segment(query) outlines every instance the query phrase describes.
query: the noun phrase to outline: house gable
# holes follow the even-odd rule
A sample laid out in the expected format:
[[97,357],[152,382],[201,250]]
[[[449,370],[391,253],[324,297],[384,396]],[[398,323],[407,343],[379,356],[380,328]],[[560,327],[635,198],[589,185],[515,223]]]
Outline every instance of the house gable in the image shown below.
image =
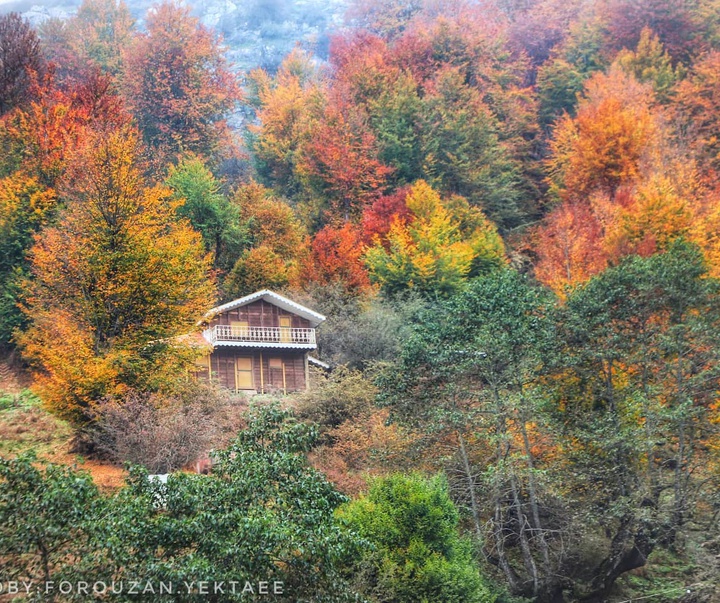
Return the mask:
[[[212,309],[206,314],[205,319],[210,321],[218,315],[232,315],[232,312],[248,306],[253,306],[256,314],[258,307],[263,308],[259,311],[262,316],[266,314],[264,310],[265,304],[278,308],[288,315],[296,316],[305,320],[308,327],[316,327],[325,320],[325,316],[274,292],[267,290],[262,290],[252,294],[232,301]],[[267,314],[273,315],[271,310]],[[277,311],[275,315],[282,315]],[[269,327],[278,325],[265,325]],[[239,316],[243,312],[238,312]]]

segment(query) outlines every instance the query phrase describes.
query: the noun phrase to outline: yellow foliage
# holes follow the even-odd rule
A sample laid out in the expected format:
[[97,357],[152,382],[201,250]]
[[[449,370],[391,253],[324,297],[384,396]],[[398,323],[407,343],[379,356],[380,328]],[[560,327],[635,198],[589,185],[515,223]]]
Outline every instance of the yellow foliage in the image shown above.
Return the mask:
[[27,358],[35,365],[43,394],[53,410],[74,421],[82,420],[84,409],[103,396],[121,394],[129,388],[156,390],[168,386],[183,372],[177,368],[190,360],[193,352],[173,342],[174,338],[191,330],[214,301],[214,284],[209,274],[210,258],[205,254],[200,237],[184,220],[178,221],[169,189],[146,186],[137,158],[140,150],[137,131],[125,128],[115,132],[96,134],[74,158],[73,178],[66,187],[67,206],[55,227],[47,227],[37,236],[31,252],[32,279],[25,283],[27,306],[23,309],[32,326],[18,339]]
[[495,227],[484,216],[478,208],[471,207],[464,199],[456,197],[446,202],[442,201],[438,193],[424,181],[418,181],[413,186],[405,202],[413,217],[408,223],[396,217],[385,240],[376,239],[375,243],[366,252],[366,260],[372,279],[390,292],[416,288],[421,291],[436,291],[446,293],[456,290],[467,277],[484,272],[505,262],[504,245]]

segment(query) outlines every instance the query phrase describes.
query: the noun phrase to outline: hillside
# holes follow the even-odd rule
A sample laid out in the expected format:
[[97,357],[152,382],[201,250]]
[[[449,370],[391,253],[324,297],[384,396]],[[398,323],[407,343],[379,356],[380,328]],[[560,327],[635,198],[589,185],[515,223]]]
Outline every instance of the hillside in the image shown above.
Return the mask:
[[[0,585],[8,581],[92,583],[97,579],[192,580],[196,590],[168,595],[175,603],[201,601],[204,587],[242,580],[254,592],[279,583],[276,602],[595,603],[641,600],[715,603],[720,581],[720,2],[716,0],[410,0],[200,2],[84,0],[78,5],[4,4],[0,20],[0,351],[25,372],[0,366]],[[218,599],[247,601],[236,591]]]
[[5,363],[0,363],[0,456],[5,458],[17,456],[32,450],[43,460],[76,467],[90,472],[97,485],[102,488],[116,488],[122,485],[126,472],[119,467],[85,458],[80,455],[72,453],[74,432],[69,424],[55,417],[42,408],[42,401],[27,388],[30,383],[28,375],[12,369]]

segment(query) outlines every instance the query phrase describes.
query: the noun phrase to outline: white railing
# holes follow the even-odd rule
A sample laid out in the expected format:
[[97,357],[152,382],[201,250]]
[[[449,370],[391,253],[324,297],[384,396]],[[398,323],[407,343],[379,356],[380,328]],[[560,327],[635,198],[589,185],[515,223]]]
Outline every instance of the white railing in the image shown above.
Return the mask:
[[213,344],[219,341],[233,341],[244,342],[301,344],[316,345],[315,328],[265,327],[221,325],[215,325],[205,331],[204,336]]

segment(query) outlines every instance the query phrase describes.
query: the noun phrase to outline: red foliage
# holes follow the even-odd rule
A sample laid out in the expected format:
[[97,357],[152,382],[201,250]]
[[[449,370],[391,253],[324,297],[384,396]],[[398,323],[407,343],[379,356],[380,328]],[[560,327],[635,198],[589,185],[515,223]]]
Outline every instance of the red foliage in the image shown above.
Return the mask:
[[367,290],[370,286],[369,277],[363,262],[364,247],[360,230],[354,224],[347,223],[338,229],[328,225],[317,233],[312,243],[312,274],[306,274],[307,279],[323,284],[342,282],[349,290]]
[[78,147],[89,130],[111,129],[130,122],[130,118],[112,89],[109,79],[95,72],[88,74],[86,79],[67,90],[56,88],[50,74],[33,87],[33,101],[7,114],[0,122],[0,144],[5,151],[7,163],[36,177],[44,186],[55,187],[58,179],[62,176],[74,149]]
[[686,59],[697,51],[697,41],[700,25],[693,14],[694,3],[688,0],[609,0],[604,11],[607,16],[608,30],[607,39],[612,51],[624,48],[636,48],[643,28],[649,28],[655,33],[673,58],[681,60]]
[[584,282],[591,276],[603,270],[608,265],[608,259],[603,247],[603,227],[588,204],[581,202],[565,202],[552,211],[542,228],[536,232],[536,248],[539,258],[536,264],[536,275],[539,280],[561,294],[566,288]]
[[331,222],[346,221],[352,217],[361,214],[365,206],[381,196],[387,186],[387,180],[393,169],[379,162],[376,139],[356,112],[343,113],[338,107],[330,107],[308,146],[301,169],[328,197],[331,205],[329,218]]
[[0,16],[0,116],[14,107],[21,105],[31,99],[33,82],[45,71],[45,62],[40,49],[37,35],[28,22],[15,12]]
[[389,231],[394,219],[399,219],[404,225],[411,219],[411,213],[406,204],[406,199],[410,191],[409,187],[404,187],[391,194],[383,196],[366,209],[363,214],[361,224],[363,242],[368,245],[372,244],[376,237],[385,238]]

